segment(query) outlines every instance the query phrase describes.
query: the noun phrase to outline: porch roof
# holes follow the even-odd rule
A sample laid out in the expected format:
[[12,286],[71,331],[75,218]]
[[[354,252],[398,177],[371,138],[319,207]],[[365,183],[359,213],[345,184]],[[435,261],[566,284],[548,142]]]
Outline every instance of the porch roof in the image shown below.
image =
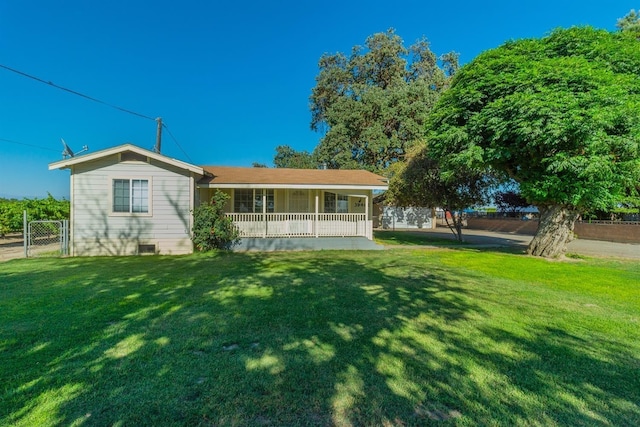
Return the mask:
[[198,182],[198,187],[211,188],[295,188],[318,189],[351,189],[384,190],[388,189],[387,178],[365,170],[313,169],[264,168],[208,166],[202,166],[207,175]]

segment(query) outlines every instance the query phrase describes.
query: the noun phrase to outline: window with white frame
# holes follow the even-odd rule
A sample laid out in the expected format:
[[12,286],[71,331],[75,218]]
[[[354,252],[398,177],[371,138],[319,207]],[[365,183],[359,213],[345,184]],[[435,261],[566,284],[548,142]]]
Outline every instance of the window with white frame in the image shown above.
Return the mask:
[[234,189],[234,212],[239,213],[263,213],[263,195],[266,195],[266,212],[273,213],[275,205],[274,200],[274,189]]
[[115,213],[149,213],[149,179],[113,179],[112,184],[112,211]]
[[290,191],[289,198],[289,212],[294,213],[305,213],[309,212],[309,191],[301,189],[296,189]]
[[324,213],[349,213],[349,200],[348,196],[334,193],[330,192],[324,192]]

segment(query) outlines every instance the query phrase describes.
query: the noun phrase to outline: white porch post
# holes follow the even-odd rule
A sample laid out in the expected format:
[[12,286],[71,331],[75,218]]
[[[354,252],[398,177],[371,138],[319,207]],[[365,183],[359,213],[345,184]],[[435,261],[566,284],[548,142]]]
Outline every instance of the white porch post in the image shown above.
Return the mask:
[[318,238],[319,236],[319,223],[318,219],[319,215],[319,192],[320,191],[316,190],[315,195],[315,214],[314,223],[315,237]]
[[365,194],[365,226],[366,228],[365,233],[368,239],[373,240],[372,231],[372,220],[369,219],[369,196]]
[[268,225],[267,224],[266,210],[267,206],[267,200],[266,191],[262,189],[262,210],[264,226],[263,231],[263,238],[266,238],[268,230],[267,229]]

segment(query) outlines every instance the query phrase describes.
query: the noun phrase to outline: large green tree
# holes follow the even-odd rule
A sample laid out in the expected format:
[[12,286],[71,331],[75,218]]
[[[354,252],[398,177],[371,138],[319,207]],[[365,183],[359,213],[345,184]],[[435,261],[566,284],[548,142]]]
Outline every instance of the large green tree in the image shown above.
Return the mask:
[[539,228],[528,248],[529,254],[550,257],[561,255],[572,237],[573,224],[581,212],[588,209],[613,207],[619,201],[637,194],[640,175],[640,50],[634,35],[623,32],[612,33],[586,27],[556,30],[547,37],[507,42],[501,47],[485,52],[460,70],[449,89],[442,97],[430,121],[428,138],[431,149],[444,164],[469,164],[486,165],[516,181],[524,198],[539,209],[541,216]]
[[281,168],[312,169],[317,169],[318,163],[313,155],[306,151],[297,151],[287,145],[281,145],[276,147],[276,154],[274,157],[274,167]]
[[[618,29],[623,32],[632,33],[640,40],[640,10],[637,11],[633,9],[622,18],[618,19],[617,24]],[[640,195],[632,195],[622,202],[616,211],[617,212],[628,213],[635,212],[640,213]],[[638,184],[638,193],[640,193],[640,181]]]
[[383,172],[388,166],[404,156],[406,148],[423,137],[426,118],[457,68],[457,54],[449,53],[439,59],[430,49],[427,41],[423,39],[408,48],[404,46],[402,39],[391,29],[386,32],[374,34],[367,39],[364,47],[355,45],[350,56],[340,53],[323,55],[319,62],[319,72],[310,99],[312,116],[311,129],[325,133],[314,153],[319,163],[324,163],[330,168],[355,168]]

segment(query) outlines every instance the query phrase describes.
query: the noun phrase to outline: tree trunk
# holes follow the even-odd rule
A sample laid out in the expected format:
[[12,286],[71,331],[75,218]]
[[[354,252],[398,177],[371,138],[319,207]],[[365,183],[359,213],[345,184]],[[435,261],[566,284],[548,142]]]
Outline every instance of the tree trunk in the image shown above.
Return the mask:
[[[445,208],[444,213],[446,223],[456,238],[457,242],[463,242],[462,233],[462,216],[460,215],[456,217],[455,213]],[[452,221],[450,224],[448,216],[450,216]]]
[[573,238],[573,231],[575,222],[578,217],[578,212],[563,206],[553,205],[540,208],[540,222],[536,234],[528,246],[527,253],[534,256],[539,256],[549,258],[560,257],[566,250],[566,246]]

